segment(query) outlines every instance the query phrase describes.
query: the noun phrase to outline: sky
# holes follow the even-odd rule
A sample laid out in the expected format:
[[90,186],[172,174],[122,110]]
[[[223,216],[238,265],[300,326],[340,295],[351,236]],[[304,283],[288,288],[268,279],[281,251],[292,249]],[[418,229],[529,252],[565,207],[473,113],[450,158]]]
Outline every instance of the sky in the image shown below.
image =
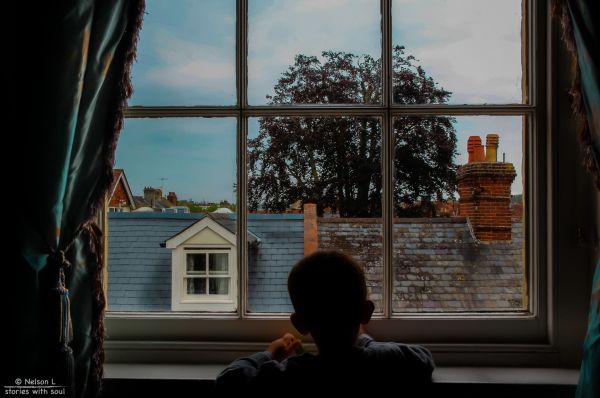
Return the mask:
[[[520,0],[392,0],[393,44],[401,44],[440,86],[452,92],[449,102],[454,104],[521,103]],[[134,92],[129,105],[235,105],[235,0],[179,0],[176,7],[166,0],[148,0],[135,63],[132,72]],[[293,62],[295,54],[319,56],[322,51],[333,50],[380,57],[380,0],[249,0],[248,97],[251,105],[265,104],[279,77]],[[127,119],[117,148],[116,167],[124,169],[134,194],[141,195],[144,186],[163,186],[165,192],[175,191],[180,199],[218,201],[224,199],[234,202],[233,184],[235,180],[235,119],[182,119]],[[513,194],[521,193],[522,127],[521,117],[478,116],[474,117],[457,117],[457,164],[464,163],[468,135],[500,134],[499,159],[505,152],[506,160],[515,163],[517,177],[512,187]],[[249,135],[254,135],[258,125],[251,120]]]

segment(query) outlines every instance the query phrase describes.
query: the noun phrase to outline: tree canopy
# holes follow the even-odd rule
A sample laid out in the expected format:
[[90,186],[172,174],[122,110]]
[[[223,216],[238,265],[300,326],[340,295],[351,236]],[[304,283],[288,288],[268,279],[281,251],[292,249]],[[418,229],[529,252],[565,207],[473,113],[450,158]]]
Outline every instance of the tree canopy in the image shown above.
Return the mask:
[[[259,120],[258,134],[248,140],[249,178],[248,204],[251,212],[259,209],[275,212],[283,212],[295,201],[317,203],[320,215],[327,208],[343,217],[381,217],[382,165],[382,128],[380,119],[372,117],[264,117]],[[411,117],[396,118],[393,123],[394,153],[394,195],[396,216],[418,216],[428,214],[432,201],[454,197],[456,166],[453,162],[456,144],[456,135],[451,117],[439,116]],[[267,97],[271,104],[375,104],[381,102],[381,61],[368,55],[359,56],[342,52],[324,51],[320,60],[317,56],[296,55],[294,63],[282,75],[274,88],[274,95]],[[451,93],[439,87],[425,72],[412,55],[406,55],[403,46],[395,46],[393,53],[393,100],[400,104],[430,104],[447,102]]]

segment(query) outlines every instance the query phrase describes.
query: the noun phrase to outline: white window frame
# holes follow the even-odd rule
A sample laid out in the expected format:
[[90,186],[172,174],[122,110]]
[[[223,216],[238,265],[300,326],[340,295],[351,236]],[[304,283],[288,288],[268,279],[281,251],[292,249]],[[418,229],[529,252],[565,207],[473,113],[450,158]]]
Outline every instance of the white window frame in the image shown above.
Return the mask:
[[[394,105],[391,96],[391,0],[381,0],[382,19],[383,103],[372,105],[353,105],[249,106],[247,99],[247,20],[248,0],[237,0],[237,105],[204,107],[129,107],[124,114],[129,118],[188,117],[235,117],[237,121],[237,248],[239,307],[235,313],[164,312],[156,313],[109,312],[107,316],[108,340],[106,344],[109,361],[143,362],[150,361],[227,362],[241,354],[264,349],[264,344],[288,331],[295,331],[286,314],[255,314],[247,312],[247,248],[246,191],[248,118],[266,116],[372,116],[382,119],[384,196],[383,209],[384,231],[384,291],[388,288],[382,314],[373,319],[366,329],[378,339],[426,344],[433,351],[437,364],[482,364],[557,365],[560,360],[555,315],[557,291],[555,242],[560,236],[556,228],[555,211],[552,207],[555,193],[556,167],[551,145],[555,139],[555,104],[552,98],[556,78],[553,74],[552,50],[558,38],[552,27],[549,5],[544,0],[524,0],[527,8],[527,60],[528,103],[500,105]],[[490,115],[523,116],[527,131],[524,143],[524,185],[526,217],[525,227],[526,245],[524,260],[529,269],[528,290],[530,303],[528,312],[503,313],[445,313],[399,314],[391,312],[392,250],[393,216],[392,211],[392,117],[407,115]]]
[[[235,246],[231,245],[219,247],[215,245],[182,245],[173,251],[172,256],[172,267],[173,271],[172,280],[172,311],[179,311],[222,312],[232,312],[236,310],[237,304],[237,273],[236,271],[237,265],[235,261],[236,255]],[[187,272],[187,256],[191,254],[202,254],[206,255],[206,273],[197,276],[207,280],[211,277],[209,271],[208,255],[216,253],[228,255],[228,270],[227,275],[212,276],[212,277],[229,278],[228,290],[228,294],[224,295],[212,295],[208,293],[203,295],[193,295],[187,293],[187,289],[186,280],[191,277]]]

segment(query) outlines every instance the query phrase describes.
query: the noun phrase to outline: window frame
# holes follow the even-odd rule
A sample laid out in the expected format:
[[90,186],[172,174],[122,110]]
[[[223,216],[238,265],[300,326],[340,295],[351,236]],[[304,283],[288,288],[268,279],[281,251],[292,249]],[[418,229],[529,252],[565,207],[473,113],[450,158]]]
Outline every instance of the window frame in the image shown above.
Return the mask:
[[[383,223],[384,261],[384,292],[383,312],[368,325],[369,332],[379,339],[421,343],[432,349],[439,363],[498,363],[499,358],[507,363],[534,364],[553,364],[558,362],[554,320],[555,292],[553,274],[555,252],[551,244],[554,240],[553,215],[549,209],[552,199],[553,163],[548,144],[553,133],[549,109],[552,105],[552,68],[550,60],[551,47],[556,35],[551,29],[549,5],[543,0],[525,0],[526,46],[527,68],[523,73],[528,89],[528,102],[523,104],[485,105],[405,105],[393,103],[391,90],[392,50],[391,0],[380,0],[382,35],[382,104],[254,106],[248,105],[247,78],[248,0],[236,0],[236,72],[237,104],[232,106],[199,106],[195,107],[143,106],[130,107],[124,111],[127,118],[199,117],[237,117],[237,180],[236,229],[239,308],[236,313],[202,313],[186,312],[168,313],[108,312],[106,317],[110,338],[107,342],[108,351],[112,349],[116,359],[124,348],[138,360],[168,358],[173,347],[185,347],[196,362],[229,361],[239,354],[256,350],[259,342],[269,341],[293,329],[287,314],[250,314],[247,309],[247,180],[247,135],[249,118],[267,116],[365,116],[381,118],[382,124]],[[516,313],[392,313],[391,299],[393,246],[393,159],[393,118],[406,115],[491,116],[523,116],[526,132],[523,143],[525,230],[525,263],[528,268],[529,311]],[[128,345],[127,341],[136,341],[138,345]]]
[[[219,251],[209,248],[204,249],[200,248],[188,248],[184,246],[185,261],[181,264],[185,268],[182,276],[183,280],[183,286],[186,287],[186,280],[191,279],[202,279],[206,280],[206,294],[194,294],[187,293],[187,289],[184,289],[183,297],[183,301],[188,302],[220,302],[224,300],[230,301],[231,293],[232,292],[229,286],[228,287],[228,294],[210,294],[210,278],[228,279],[228,286],[231,285],[232,277],[232,269],[230,251],[232,250],[223,251]],[[225,254],[227,257],[227,270],[225,274],[215,274],[211,275],[210,270],[210,254]],[[201,274],[199,273],[190,273],[187,267],[187,257],[194,254],[202,254],[206,260],[205,272]]]

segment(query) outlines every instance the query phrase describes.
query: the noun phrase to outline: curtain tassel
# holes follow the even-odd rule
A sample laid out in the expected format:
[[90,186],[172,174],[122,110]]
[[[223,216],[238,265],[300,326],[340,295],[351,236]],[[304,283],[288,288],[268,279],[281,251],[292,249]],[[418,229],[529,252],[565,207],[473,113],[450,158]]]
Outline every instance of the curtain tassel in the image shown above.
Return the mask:
[[72,322],[71,319],[69,291],[66,286],[65,270],[71,266],[70,262],[66,259],[64,251],[60,250],[49,255],[47,262],[57,269],[57,278],[56,283],[52,290],[58,296],[59,306],[59,330],[58,337],[60,361],[61,368],[64,369],[64,377],[67,396],[74,396],[74,355],[70,344],[73,338]]

